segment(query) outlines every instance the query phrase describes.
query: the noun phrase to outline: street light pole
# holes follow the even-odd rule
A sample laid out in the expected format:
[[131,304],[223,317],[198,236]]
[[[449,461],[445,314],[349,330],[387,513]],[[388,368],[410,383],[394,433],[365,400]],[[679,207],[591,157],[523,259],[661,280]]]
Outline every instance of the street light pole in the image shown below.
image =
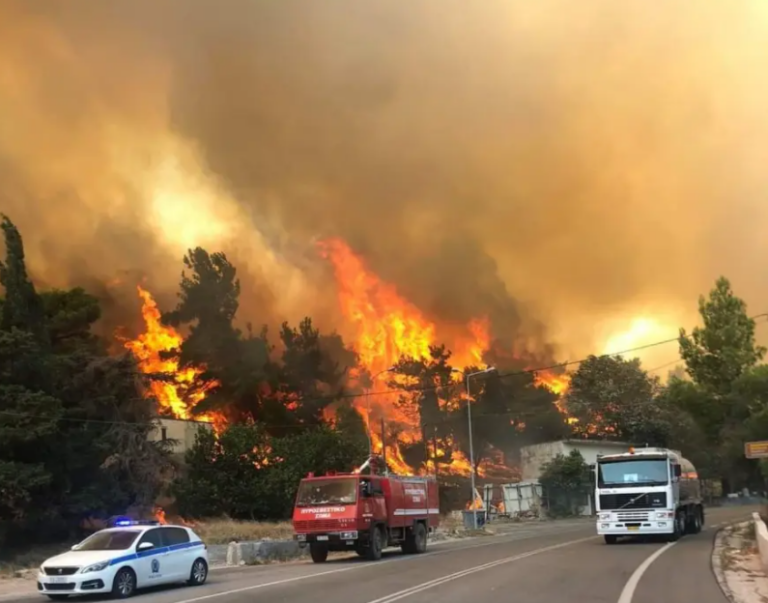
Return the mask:
[[372,385],[379,376],[385,373],[394,371],[396,367],[392,366],[377,373],[371,379],[370,385],[366,389],[366,420],[367,434],[369,446],[369,459],[373,456],[370,418],[370,390]]
[[[473,442],[473,433],[471,413],[471,402],[470,381],[471,377],[489,373],[495,371],[495,367],[489,367],[484,370],[468,374],[464,374],[465,378],[467,397],[468,431],[469,431],[469,459],[471,467],[471,499],[473,523],[473,529],[477,530],[477,516],[476,509],[474,508],[476,488],[475,477],[475,468]],[[457,369],[454,369],[455,372],[462,372]]]

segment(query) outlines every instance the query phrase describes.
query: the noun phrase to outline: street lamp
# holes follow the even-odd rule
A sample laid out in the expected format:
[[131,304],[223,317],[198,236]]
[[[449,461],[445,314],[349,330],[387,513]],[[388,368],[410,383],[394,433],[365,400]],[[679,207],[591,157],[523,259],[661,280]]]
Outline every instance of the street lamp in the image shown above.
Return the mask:
[[484,370],[467,374],[456,368],[451,371],[463,374],[465,378],[465,384],[467,395],[468,428],[469,436],[469,450],[471,470],[471,497],[473,524],[473,529],[477,530],[477,514],[474,508],[475,496],[475,469],[473,443],[473,435],[471,411],[470,379],[476,376],[496,371],[495,367],[489,367]]
[[367,433],[369,445],[369,458],[373,457],[372,443],[370,419],[370,390],[372,385],[379,376],[385,373],[394,371],[396,367],[392,366],[375,374],[371,379],[370,385],[366,389],[366,411]]

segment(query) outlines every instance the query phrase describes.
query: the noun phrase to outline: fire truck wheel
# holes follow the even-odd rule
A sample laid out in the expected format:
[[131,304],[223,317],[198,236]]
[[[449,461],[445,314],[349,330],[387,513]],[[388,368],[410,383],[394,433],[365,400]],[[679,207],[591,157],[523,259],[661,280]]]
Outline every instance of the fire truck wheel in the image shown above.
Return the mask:
[[329,551],[328,547],[324,545],[317,543],[310,543],[310,553],[313,563],[324,563],[327,559]]
[[382,537],[382,530],[378,527],[374,527],[372,530],[370,543],[367,549],[367,559],[371,561],[377,561],[381,559],[383,546]]
[[403,552],[406,554],[420,554],[426,552],[427,546],[427,531],[423,524],[418,523],[410,530],[402,547]]

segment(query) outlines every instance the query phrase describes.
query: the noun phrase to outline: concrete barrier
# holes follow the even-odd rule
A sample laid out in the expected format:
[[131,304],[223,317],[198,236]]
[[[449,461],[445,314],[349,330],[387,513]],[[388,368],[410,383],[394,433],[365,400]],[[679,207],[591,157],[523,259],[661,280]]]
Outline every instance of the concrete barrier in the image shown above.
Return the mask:
[[768,528],[758,512],[753,512],[753,518],[755,530],[755,535],[759,552],[760,560],[762,569],[768,574]]
[[230,545],[208,545],[208,551],[209,565],[212,567],[222,567],[227,565],[228,550]]
[[226,566],[252,565],[272,561],[282,561],[299,558],[308,555],[308,548],[301,549],[296,540],[264,540],[251,542],[233,542],[228,545],[226,557]]

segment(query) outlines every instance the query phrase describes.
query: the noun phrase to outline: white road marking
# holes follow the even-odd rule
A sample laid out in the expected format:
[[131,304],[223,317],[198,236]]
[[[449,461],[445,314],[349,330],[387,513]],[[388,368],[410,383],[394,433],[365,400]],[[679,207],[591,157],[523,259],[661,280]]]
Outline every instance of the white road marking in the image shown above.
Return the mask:
[[177,602],[178,603],[190,603],[207,600],[214,598],[220,597],[277,585],[295,582],[321,576],[335,574],[353,570],[371,565],[370,563],[365,565],[341,568],[328,571],[274,581],[226,591],[214,593],[207,595]]
[[543,553],[595,539],[595,535],[591,537],[565,542],[531,551],[470,568],[429,581],[380,598],[367,603],[393,603],[408,596],[422,592],[465,576],[537,555]]
[[618,603],[631,603],[635,591],[639,582],[643,575],[655,560],[665,552],[680,541],[669,543],[656,551],[644,560],[642,564],[638,566],[625,585],[618,600]]
[[[548,551],[595,539],[595,535],[590,537],[566,542],[546,547],[472,568],[434,580],[400,592],[394,593],[370,603],[376,603],[394,601],[407,596],[411,590],[418,592],[475,572],[522,559]],[[373,566],[405,560],[413,560],[409,556],[396,558],[347,567],[269,582],[211,594],[176,602],[179,603],[193,603],[274,586],[291,583],[318,577],[340,573]],[[464,550],[481,546],[488,546],[492,543],[470,547],[463,547],[455,550]],[[442,551],[433,555],[442,554],[450,551]]]

